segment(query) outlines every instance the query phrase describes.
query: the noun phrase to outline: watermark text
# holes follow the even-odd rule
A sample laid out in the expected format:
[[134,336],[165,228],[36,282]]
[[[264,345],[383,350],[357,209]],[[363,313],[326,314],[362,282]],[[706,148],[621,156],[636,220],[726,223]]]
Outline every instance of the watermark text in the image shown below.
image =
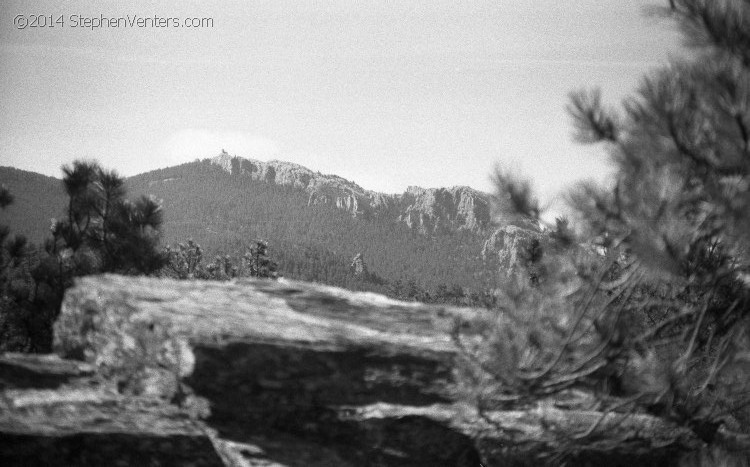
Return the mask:
[[75,14],[66,15],[62,14],[19,14],[14,17],[13,24],[15,28],[20,30],[38,28],[71,28],[95,30],[100,29],[149,28],[214,28],[214,19],[210,17],[168,17],[155,15],[149,16],[134,15],[116,16],[109,16],[102,14],[95,16]]

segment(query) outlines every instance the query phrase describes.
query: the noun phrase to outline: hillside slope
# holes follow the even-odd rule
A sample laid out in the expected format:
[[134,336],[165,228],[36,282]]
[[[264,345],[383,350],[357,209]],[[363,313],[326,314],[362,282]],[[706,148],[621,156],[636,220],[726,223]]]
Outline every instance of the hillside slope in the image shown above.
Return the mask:
[[[401,195],[382,194],[366,190],[336,175],[323,175],[298,165],[280,161],[262,162],[222,156],[141,174],[127,179],[128,196],[151,195],[162,200],[164,209],[163,243],[173,245],[191,238],[205,247],[207,263],[217,255],[241,256],[254,239],[265,239],[284,276],[357,289],[373,290],[409,298],[421,289],[431,291],[437,288],[483,290],[491,287],[495,279],[494,259],[481,254],[490,232],[488,196],[466,187],[427,189],[411,187]],[[0,214],[0,222],[11,226],[12,232],[27,235],[32,242],[40,243],[46,237],[51,219],[63,215],[66,197],[60,180],[31,172],[0,167],[0,182],[8,187],[15,197],[15,203]],[[351,272],[352,260],[356,255],[370,274],[363,276]]]
[[43,241],[49,230],[51,218],[57,218],[65,213],[65,195],[61,180],[36,173],[9,167],[0,167],[0,185],[5,185],[14,198],[14,202],[4,210],[0,210],[0,224],[10,225],[12,233],[27,235],[30,241],[37,243]]
[[[281,270],[288,277],[356,288],[363,286],[349,271],[352,259],[361,252],[371,273],[391,283],[402,281],[406,287],[409,280],[430,289],[440,284],[456,284],[474,289],[484,289],[494,278],[481,255],[485,235],[467,229],[445,230],[440,234],[426,235],[399,220],[398,212],[404,205],[404,198],[394,196],[386,199],[388,207],[356,212],[342,208],[335,202],[310,202],[311,195],[325,185],[330,190],[343,188],[321,183],[311,178],[306,185],[294,182],[298,177],[287,177],[288,183],[276,183],[283,178],[260,177],[226,170],[214,161],[206,160],[138,175],[127,180],[130,194],[148,194],[163,200],[165,214],[164,241],[171,244],[192,238],[214,254],[234,254],[242,252],[255,238],[269,240],[272,256],[279,261]],[[378,290],[376,281],[365,288]],[[336,178],[341,185],[351,182]],[[300,170],[295,175],[307,175]]]

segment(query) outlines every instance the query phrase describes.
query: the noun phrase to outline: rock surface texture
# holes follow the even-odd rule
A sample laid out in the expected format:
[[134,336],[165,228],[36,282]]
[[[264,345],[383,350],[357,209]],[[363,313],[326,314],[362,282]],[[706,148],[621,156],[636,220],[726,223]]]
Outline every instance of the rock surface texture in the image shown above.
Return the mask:
[[63,360],[55,356],[34,356],[15,354],[7,354],[0,357],[0,466],[47,466],[162,465],[223,466],[222,458],[212,441],[215,437],[209,429],[176,406],[148,398],[123,395],[105,379],[96,374],[94,366],[79,362]]
[[[550,401],[511,410],[480,413],[462,397],[454,367],[459,355],[450,334],[457,319],[463,322],[483,311],[398,302],[381,296],[297,282],[244,280],[233,282],[177,281],[107,275],[80,279],[66,294],[62,314],[56,325],[56,352],[66,358],[7,356],[0,359],[0,406],[1,465],[56,465],[97,465],[104,457],[138,465],[345,466],[461,466],[528,465],[530,453],[553,452],[560,443],[559,432],[580,433],[595,424],[602,433],[619,438],[629,456],[610,465],[638,462],[638,453],[670,453],[696,442],[690,433],[645,415],[618,415],[561,407]],[[461,328],[462,340],[469,342],[482,331],[469,325]],[[588,462],[598,460],[595,441],[585,453]]]
[[476,233],[486,233],[490,226],[489,195],[464,186],[425,189],[410,186],[404,194],[385,194],[367,190],[352,182],[338,176],[320,174],[298,164],[274,160],[266,162],[231,156],[225,152],[210,161],[233,175],[273,184],[292,186],[309,192],[308,205],[327,204],[346,211],[356,217],[387,219],[402,223],[414,230],[424,234],[435,234],[464,230]]

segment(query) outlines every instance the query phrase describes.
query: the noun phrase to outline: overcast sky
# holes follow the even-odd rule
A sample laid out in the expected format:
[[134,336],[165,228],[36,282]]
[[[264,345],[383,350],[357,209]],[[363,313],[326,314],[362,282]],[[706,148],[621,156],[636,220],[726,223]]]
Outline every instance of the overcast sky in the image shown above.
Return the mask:
[[[60,177],[60,166],[77,158],[92,158],[127,175],[219,154],[221,148],[244,157],[287,160],[353,180],[367,189],[400,193],[410,184],[424,187],[466,185],[489,191],[488,175],[496,161],[530,175],[545,199],[552,199],[565,184],[584,177],[602,178],[608,170],[604,152],[572,143],[570,122],[564,109],[570,90],[601,85],[605,99],[615,104],[636,86],[644,73],[682,51],[671,23],[644,16],[643,8],[660,0],[374,1],[117,1],[63,2],[48,0],[29,2],[1,0],[0,39],[0,163]],[[83,17],[212,18],[214,27],[195,28],[119,26],[98,28],[74,27]],[[34,14],[52,15],[55,26],[18,29],[13,19]]]

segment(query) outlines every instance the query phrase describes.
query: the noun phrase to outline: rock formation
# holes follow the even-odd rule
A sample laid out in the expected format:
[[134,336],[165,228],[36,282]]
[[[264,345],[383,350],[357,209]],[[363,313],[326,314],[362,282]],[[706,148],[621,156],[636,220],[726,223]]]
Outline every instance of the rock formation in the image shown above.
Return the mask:
[[534,242],[545,242],[545,237],[538,229],[534,229],[527,227],[520,227],[516,225],[508,225],[496,229],[485,242],[481,253],[484,260],[496,260],[499,267],[499,271],[509,274],[523,266],[523,257],[525,253]]
[[308,205],[327,204],[346,211],[355,217],[378,217],[400,222],[423,234],[435,234],[465,230],[476,233],[485,233],[490,225],[489,196],[468,187],[436,188],[426,189],[410,186],[404,194],[385,194],[367,190],[352,182],[337,176],[320,174],[297,164],[279,161],[265,162],[237,157],[223,153],[210,161],[233,175],[263,182],[295,187],[309,192]]
[[350,270],[354,276],[359,277],[367,277],[368,273],[367,265],[364,260],[364,256],[362,253],[358,253],[353,259],[350,266]]
[[[7,466],[36,466],[167,465],[219,466],[225,465],[215,443],[219,442],[214,432],[174,405],[166,404],[147,397],[136,397],[120,394],[114,384],[96,374],[94,366],[53,356],[6,354],[0,357],[0,464]],[[220,450],[228,451],[232,450],[221,445]]]
[[466,187],[439,188],[435,189],[425,189],[417,187],[409,187],[401,199],[404,207],[399,219],[411,228],[424,233],[437,233],[461,230],[468,230],[474,232],[484,232],[489,226],[490,213],[488,196]]
[[[228,465],[335,466],[454,466],[527,465],[531,456],[554,452],[561,442],[561,433],[580,433],[596,425],[599,435],[581,449],[581,462],[641,465],[643,455],[663,462],[680,449],[697,445],[692,433],[645,414],[606,414],[544,400],[535,405],[480,413],[464,399],[453,368],[460,355],[450,334],[457,319],[468,324],[461,328],[462,339],[469,342],[483,332],[468,320],[485,311],[399,302],[380,296],[297,282],[245,280],[233,282],[180,281],[107,275],[80,279],[66,295],[61,316],[55,326],[55,348],[60,355],[84,359],[85,364],[56,359],[45,362],[1,361],[0,460],[37,464],[63,455],[82,465],[95,465],[105,454],[146,465],[180,465],[188,455],[194,465],[216,465],[217,455]],[[597,447],[602,436],[621,441],[623,457],[603,459]],[[166,462],[166,455],[182,455],[182,461]]]

